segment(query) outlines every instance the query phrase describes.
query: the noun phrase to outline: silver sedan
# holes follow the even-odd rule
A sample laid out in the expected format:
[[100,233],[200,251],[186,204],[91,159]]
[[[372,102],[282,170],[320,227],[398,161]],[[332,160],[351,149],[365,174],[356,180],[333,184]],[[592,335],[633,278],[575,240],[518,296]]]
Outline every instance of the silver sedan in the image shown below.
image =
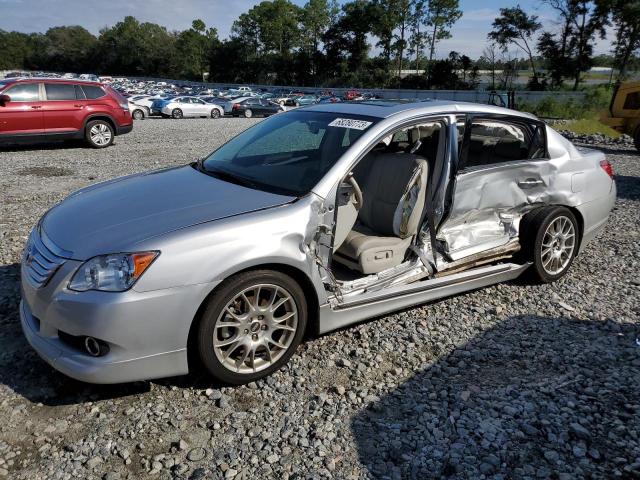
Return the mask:
[[565,275],[576,257],[605,225],[617,195],[611,167],[600,151],[579,149],[533,116],[491,106],[445,102],[401,103],[371,102],[356,104],[321,104],[274,116],[250,128],[203,159],[192,164],[113,180],[81,189],[47,212],[33,230],[23,253],[21,320],[26,339],[49,364],[73,378],[96,383],[115,383],[185,374],[201,366],[220,382],[239,385],[269,375],[287,363],[306,333],[319,334],[344,327],[359,321],[527,274],[537,282],[551,282]]
[[188,117],[204,117],[219,118],[224,115],[225,111],[220,105],[208,103],[201,99],[194,96],[183,96],[174,98],[164,105],[161,110],[161,114],[166,117],[170,117],[176,119],[180,119]]

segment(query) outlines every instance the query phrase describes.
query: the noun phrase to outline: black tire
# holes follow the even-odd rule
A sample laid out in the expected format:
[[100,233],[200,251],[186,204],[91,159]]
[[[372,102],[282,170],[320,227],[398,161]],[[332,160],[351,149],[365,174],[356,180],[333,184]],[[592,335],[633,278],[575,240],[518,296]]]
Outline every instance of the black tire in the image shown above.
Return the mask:
[[[251,382],[267,376],[278,370],[287,363],[298,347],[304,336],[307,322],[307,303],[303,290],[295,280],[283,273],[269,270],[256,270],[242,273],[225,280],[209,300],[200,319],[197,330],[197,341],[199,357],[205,368],[214,379],[227,385],[239,385]],[[280,349],[277,354],[281,356],[269,366],[261,370],[251,373],[241,373],[235,372],[223,364],[215,353],[214,342],[214,335],[217,336],[216,324],[225,318],[221,316],[227,305],[242,293],[253,286],[260,284],[274,285],[289,295],[295,305],[297,316],[296,330],[290,334],[290,343],[286,350]],[[231,351],[229,355],[236,352],[246,354],[241,344],[238,350]],[[277,330],[270,333],[266,329],[264,335],[268,334],[272,337]],[[244,330],[245,338],[252,332]],[[250,330],[262,334],[261,330]],[[250,320],[252,326],[257,320]],[[278,337],[279,342],[285,337]],[[238,327],[237,336],[241,333]],[[277,308],[272,315],[279,311]],[[256,334],[253,339],[257,341]],[[261,295],[257,294],[254,298]]]
[[640,151],[640,126],[637,128],[636,129],[634,135],[634,143],[636,148],[639,153]]
[[253,113],[251,109],[245,109],[244,112],[244,117],[247,118],[251,118],[253,117]]
[[85,130],[85,139],[88,145],[95,149],[105,148],[111,145],[113,142],[115,135],[114,129],[110,123],[104,120],[92,120],[87,123]]
[[132,113],[132,115],[133,119],[137,120],[141,120],[145,118],[145,112],[141,109],[135,109]]
[[212,119],[216,119],[220,118],[221,115],[219,110],[214,108],[214,109],[211,110],[211,115],[210,115]]
[[[521,257],[525,260],[533,263],[528,273],[531,279],[536,283],[551,283],[566,275],[574,260],[579,249],[581,240],[579,226],[574,214],[567,207],[544,207],[528,213],[522,220],[520,227],[520,241],[522,248]],[[559,224],[564,224],[570,233],[566,235],[558,234],[558,238],[549,240],[552,232],[547,232],[551,224],[557,221],[553,228]],[[570,244],[572,238],[570,254],[562,253]],[[545,244],[545,235],[550,234]],[[566,219],[568,223],[562,219]]]
[[171,117],[175,119],[182,119],[183,117],[183,113],[181,109],[177,108],[176,108],[172,110]]

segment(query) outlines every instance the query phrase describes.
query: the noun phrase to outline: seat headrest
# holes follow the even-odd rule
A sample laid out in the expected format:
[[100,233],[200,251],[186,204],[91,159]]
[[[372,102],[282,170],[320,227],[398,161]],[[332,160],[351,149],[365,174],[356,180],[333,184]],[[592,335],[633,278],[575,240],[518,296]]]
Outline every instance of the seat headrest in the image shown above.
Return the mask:
[[419,140],[420,140],[422,136],[421,133],[421,129],[418,127],[414,127],[409,130],[408,135],[409,142],[412,146],[414,144]]

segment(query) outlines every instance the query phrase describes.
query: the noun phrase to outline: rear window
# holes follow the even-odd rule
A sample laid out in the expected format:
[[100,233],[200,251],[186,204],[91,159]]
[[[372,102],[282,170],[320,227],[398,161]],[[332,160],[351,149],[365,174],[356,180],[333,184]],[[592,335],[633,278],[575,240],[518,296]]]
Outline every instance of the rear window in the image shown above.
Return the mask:
[[106,95],[104,91],[99,86],[82,85],[82,88],[87,99],[95,99],[100,98]]
[[122,104],[126,104],[128,101],[120,92],[116,90],[109,86],[106,86],[107,91],[118,100],[118,102]]
[[47,100],[51,101],[72,100],[76,100],[76,92],[75,85],[70,84],[54,83],[45,83],[45,88]]

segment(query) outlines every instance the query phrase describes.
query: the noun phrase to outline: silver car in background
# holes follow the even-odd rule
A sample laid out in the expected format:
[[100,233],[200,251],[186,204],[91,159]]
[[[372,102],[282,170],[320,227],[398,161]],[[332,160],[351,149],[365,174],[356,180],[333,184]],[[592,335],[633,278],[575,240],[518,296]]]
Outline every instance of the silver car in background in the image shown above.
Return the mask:
[[396,103],[322,104],[277,115],[253,126],[203,159],[192,164],[108,181],[79,190],[47,212],[33,230],[23,253],[21,320],[26,339],[51,366],[72,377],[94,383],[115,383],[185,374],[199,363],[219,382],[241,384],[267,376],[285,364],[307,333],[323,333],[393,311],[511,279],[526,273],[537,282],[551,282],[566,274],[576,256],[605,225],[617,195],[611,167],[600,151],[579,149],[531,115],[491,106],[448,102]]
[[225,110],[219,105],[205,102],[204,100],[195,96],[180,96],[172,99],[163,106],[161,110],[161,115],[176,119],[180,119],[190,117],[204,117],[219,118],[224,116]]

